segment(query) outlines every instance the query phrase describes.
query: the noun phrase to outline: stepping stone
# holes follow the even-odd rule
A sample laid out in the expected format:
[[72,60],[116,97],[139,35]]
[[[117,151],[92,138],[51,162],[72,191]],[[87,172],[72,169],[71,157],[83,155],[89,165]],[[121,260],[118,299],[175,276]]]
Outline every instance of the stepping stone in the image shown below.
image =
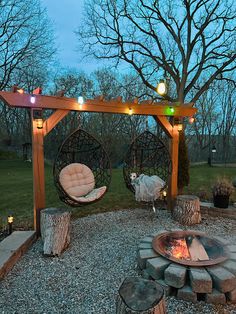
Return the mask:
[[138,247],[138,249],[152,249],[152,243],[147,243],[149,242],[144,243],[146,242],[141,242]]
[[228,260],[222,264],[222,268],[223,267],[228,270],[228,271],[232,273],[236,276],[236,261],[230,260]]
[[226,298],[225,294],[220,292],[215,289],[213,289],[212,292],[213,293],[207,294],[206,295],[205,301],[208,303],[217,304],[225,304],[226,302]]
[[147,271],[153,279],[162,279],[164,275],[164,270],[169,266],[170,262],[170,261],[161,257],[157,257],[152,259],[147,260],[147,264],[146,262],[147,267]]
[[165,269],[164,274],[165,282],[169,285],[176,288],[180,288],[184,286],[185,283],[187,270],[186,267],[172,263],[172,264],[168,266],[169,267]]
[[212,267],[208,267],[207,270],[210,275],[211,275],[213,282],[214,287],[216,287],[219,291],[224,293],[227,292],[228,292],[236,288],[236,277],[230,272],[224,268],[219,266],[214,266]]
[[183,288],[178,289],[177,296],[179,299],[184,299],[182,300],[189,301],[195,303],[197,302],[197,294],[194,292],[193,291],[191,287],[186,285],[187,286],[181,287]]
[[189,272],[190,284],[194,292],[199,293],[211,293],[212,291],[212,281],[211,277],[207,271],[203,268],[190,268]]
[[146,262],[149,258],[150,259],[157,257],[158,255],[154,250],[150,249],[142,249],[138,251],[138,266],[142,269],[144,269],[146,266]]
[[148,237],[144,237],[141,241],[141,243],[152,243],[153,237],[146,236]]

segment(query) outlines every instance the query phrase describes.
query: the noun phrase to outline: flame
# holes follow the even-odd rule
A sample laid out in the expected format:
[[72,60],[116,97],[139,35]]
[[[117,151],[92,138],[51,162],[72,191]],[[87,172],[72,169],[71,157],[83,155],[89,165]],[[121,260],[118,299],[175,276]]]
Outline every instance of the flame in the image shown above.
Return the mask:
[[183,239],[177,239],[173,240],[173,242],[170,249],[171,252],[170,252],[172,256],[178,259],[191,259],[188,248],[185,238]]

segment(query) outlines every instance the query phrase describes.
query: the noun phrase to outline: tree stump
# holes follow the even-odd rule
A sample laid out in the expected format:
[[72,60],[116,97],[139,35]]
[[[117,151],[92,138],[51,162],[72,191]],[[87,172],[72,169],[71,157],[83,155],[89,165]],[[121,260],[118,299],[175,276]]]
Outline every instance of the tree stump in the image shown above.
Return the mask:
[[43,254],[52,256],[59,255],[68,247],[70,241],[70,221],[71,213],[66,210],[62,209],[54,208],[48,208],[41,211],[41,234],[43,242]]
[[135,313],[150,314],[162,314],[166,313],[166,310],[164,296],[164,291],[161,285],[153,281],[141,278],[135,277],[129,277],[124,280],[119,289],[119,293],[117,297],[116,308],[116,314],[131,314]]
[[178,195],[176,199],[176,204],[173,210],[172,215],[175,220],[184,225],[191,225],[196,224],[201,222],[200,202],[198,197],[197,196],[189,195]]

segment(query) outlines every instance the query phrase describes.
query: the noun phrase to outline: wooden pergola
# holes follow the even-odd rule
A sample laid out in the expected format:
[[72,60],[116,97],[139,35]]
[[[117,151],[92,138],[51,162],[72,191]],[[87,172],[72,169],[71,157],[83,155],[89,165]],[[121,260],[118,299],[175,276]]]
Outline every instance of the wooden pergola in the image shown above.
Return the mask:
[[[40,234],[40,213],[41,209],[45,208],[45,192],[44,147],[44,137],[71,111],[92,112],[96,112],[118,114],[130,114],[131,109],[133,115],[152,115],[162,128],[169,138],[170,146],[169,145],[172,163],[172,171],[169,184],[168,199],[168,208],[172,208],[174,200],[177,194],[178,158],[178,151],[179,135],[178,126],[170,123],[168,117],[172,116],[177,118],[184,117],[191,117],[196,113],[197,109],[193,107],[193,103],[182,104],[176,103],[172,103],[165,101],[158,102],[146,101],[139,103],[137,101],[131,102],[122,102],[121,96],[106,102],[102,97],[87,100],[83,105],[79,105],[77,99],[73,98],[69,98],[62,96],[46,96],[39,94],[34,94],[34,101],[32,101],[32,95],[24,93],[0,91],[0,98],[5,104],[11,107],[26,108],[31,109],[32,133],[32,149],[33,171],[33,181],[34,193],[33,197],[34,203],[34,226],[37,233]],[[36,118],[46,109],[53,109],[54,111],[43,123],[42,128],[38,128]]]

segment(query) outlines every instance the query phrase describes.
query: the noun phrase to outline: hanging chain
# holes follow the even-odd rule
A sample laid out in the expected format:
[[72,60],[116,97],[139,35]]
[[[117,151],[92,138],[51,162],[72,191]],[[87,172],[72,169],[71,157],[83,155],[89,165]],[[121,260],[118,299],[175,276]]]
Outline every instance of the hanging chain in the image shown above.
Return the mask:
[[149,129],[148,124],[148,116],[146,116],[145,124],[146,124],[145,130],[148,131],[148,127]]
[[82,125],[81,120],[82,120],[81,117],[81,113],[82,112],[78,111],[77,116],[77,121],[78,129],[82,128],[81,127],[81,123]]

